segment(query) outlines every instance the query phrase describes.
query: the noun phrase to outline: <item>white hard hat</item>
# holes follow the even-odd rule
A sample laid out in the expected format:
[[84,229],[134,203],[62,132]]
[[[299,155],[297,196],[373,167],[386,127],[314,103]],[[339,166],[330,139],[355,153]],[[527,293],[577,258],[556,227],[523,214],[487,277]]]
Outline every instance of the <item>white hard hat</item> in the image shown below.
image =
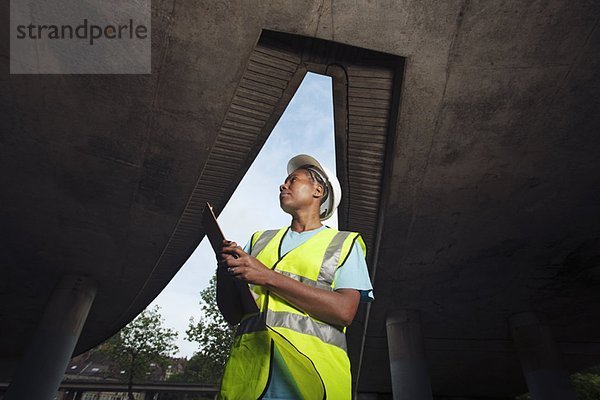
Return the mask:
[[339,205],[341,200],[342,193],[340,184],[336,176],[328,169],[320,164],[314,157],[305,154],[301,154],[292,158],[288,161],[287,168],[288,175],[303,166],[313,166],[324,176],[328,189],[328,193],[327,197],[320,207],[320,220],[322,221],[330,218]]

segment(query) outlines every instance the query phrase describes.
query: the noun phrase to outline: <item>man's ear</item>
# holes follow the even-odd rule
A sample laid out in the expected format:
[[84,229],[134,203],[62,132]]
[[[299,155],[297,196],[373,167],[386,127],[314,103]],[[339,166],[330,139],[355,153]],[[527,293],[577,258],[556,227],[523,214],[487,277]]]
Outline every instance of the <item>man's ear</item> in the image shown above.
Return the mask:
[[316,184],[313,193],[313,197],[318,198],[319,198],[323,197],[324,193],[324,189],[322,185],[320,184]]

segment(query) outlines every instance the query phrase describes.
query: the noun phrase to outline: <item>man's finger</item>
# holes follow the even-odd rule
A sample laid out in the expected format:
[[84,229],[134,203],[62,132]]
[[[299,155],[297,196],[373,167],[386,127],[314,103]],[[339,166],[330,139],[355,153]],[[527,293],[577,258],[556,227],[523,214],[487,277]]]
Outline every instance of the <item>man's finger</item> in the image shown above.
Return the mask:
[[242,261],[239,259],[233,258],[231,258],[227,260],[227,266],[230,267],[238,267],[242,265],[243,265],[243,261]]
[[221,258],[222,259],[218,260],[218,263],[216,263],[220,266],[227,266],[227,259],[223,258]]
[[232,252],[222,252],[221,254],[221,258],[227,260],[227,259],[236,258],[230,253]]
[[238,258],[246,254],[241,247],[237,246],[237,247],[231,249],[231,253],[229,254],[233,254],[237,255]]
[[239,258],[247,254],[247,253],[244,252],[242,248],[238,246],[239,247],[233,247],[223,248],[222,252],[230,257],[237,258]]

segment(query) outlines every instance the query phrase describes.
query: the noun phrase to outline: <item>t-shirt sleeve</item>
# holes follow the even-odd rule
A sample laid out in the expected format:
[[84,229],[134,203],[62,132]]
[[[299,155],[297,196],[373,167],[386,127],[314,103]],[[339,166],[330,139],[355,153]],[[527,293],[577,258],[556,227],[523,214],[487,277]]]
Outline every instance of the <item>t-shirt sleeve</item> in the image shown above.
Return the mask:
[[333,282],[333,290],[345,288],[355,289],[360,291],[361,296],[361,302],[370,302],[374,300],[373,289],[369,275],[363,250],[359,244],[355,242],[344,264],[335,271]]
[[251,237],[243,248],[243,251],[249,254],[250,253],[250,249],[252,241],[252,237]]

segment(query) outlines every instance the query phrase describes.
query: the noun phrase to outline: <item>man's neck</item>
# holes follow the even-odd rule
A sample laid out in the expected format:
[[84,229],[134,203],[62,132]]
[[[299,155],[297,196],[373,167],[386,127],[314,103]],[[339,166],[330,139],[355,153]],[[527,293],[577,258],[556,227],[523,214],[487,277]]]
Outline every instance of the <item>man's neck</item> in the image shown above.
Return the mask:
[[295,232],[303,232],[312,230],[320,228],[322,225],[318,214],[311,213],[309,214],[298,214],[293,216],[291,224],[291,230]]

